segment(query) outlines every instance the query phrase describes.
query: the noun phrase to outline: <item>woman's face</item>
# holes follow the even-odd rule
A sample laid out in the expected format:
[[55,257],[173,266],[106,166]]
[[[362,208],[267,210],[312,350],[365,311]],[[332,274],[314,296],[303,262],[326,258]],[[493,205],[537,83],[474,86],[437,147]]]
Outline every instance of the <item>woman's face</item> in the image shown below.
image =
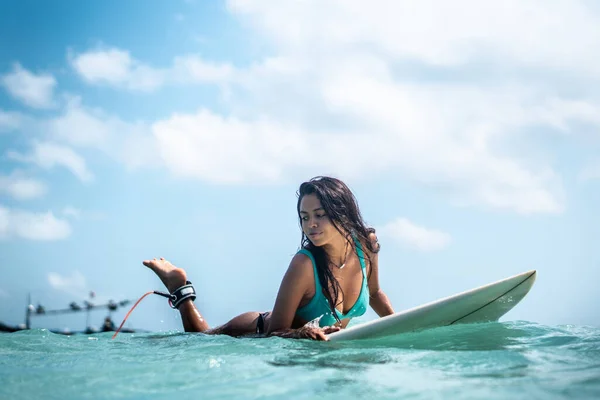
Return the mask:
[[308,195],[304,195],[300,203],[300,214],[302,230],[311,242],[316,246],[322,246],[330,242],[335,238],[340,235],[339,233],[328,217],[319,200],[315,194],[310,194]]

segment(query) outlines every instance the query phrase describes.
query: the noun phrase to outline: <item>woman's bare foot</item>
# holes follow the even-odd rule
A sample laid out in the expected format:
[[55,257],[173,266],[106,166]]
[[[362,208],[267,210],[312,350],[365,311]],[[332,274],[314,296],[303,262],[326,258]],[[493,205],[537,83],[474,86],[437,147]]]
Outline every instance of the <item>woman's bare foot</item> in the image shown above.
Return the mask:
[[[153,260],[146,260],[142,263],[152,270],[161,280],[167,288],[169,293],[173,293],[178,288],[185,285],[187,278],[186,272],[182,269],[176,267],[163,258],[158,259],[154,258]],[[191,300],[186,300],[180,304],[178,308],[181,316],[183,325],[186,332],[207,332],[210,328],[207,323],[196,308]]]
[[143,264],[152,270],[159,277],[170,293],[172,293],[181,286],[185,285],[187,278],[186,272],[182,269],[176,267],[168,261],[163,258],[158,259],[154,258],[153,260],[144,260]]

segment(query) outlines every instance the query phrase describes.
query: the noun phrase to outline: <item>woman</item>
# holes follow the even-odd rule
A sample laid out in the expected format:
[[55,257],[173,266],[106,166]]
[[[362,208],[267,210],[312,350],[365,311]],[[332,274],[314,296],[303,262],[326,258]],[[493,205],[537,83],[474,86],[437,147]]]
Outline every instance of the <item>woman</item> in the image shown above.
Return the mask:
[[[301,250],[294,256],[282,281],[272,313],[247,312],[234,318],[223,326],[211,329],[190,299],[184,300],[178,305],[185,331],[238,336],[255,333],[292,338],[308,338],[318,340],[328,340],[326,335],[346,327],[351,318],[364,315],[368,303],[380,317],[395,313],[387,297],[380,287],[378,277],[378,256],[379,246],[374,229],[366,227],[354,196],[348,187],[340,180],[328,177],[317,177],[301,184],[298,193],[297,209],[302,231]],[[182,293],[181,288],[186,286],[187,276],[185,271],[160,258],[142,262],[156,273],[171,293]]]

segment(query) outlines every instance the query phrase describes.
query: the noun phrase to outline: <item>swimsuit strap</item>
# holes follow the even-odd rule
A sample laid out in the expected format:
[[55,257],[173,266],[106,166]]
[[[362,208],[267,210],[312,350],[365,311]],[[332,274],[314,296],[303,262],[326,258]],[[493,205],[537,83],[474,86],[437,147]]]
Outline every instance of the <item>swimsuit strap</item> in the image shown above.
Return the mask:
[[310,259],[312,263],[314,274],[315,280],[315,284],[316,294],[321,293],[321,285],[319,281],[319,276],[318,274],[316,262],[313,255],[312,254],[309,250],[303,248],[303,249],[299,250],[299,254],[300,253],[307,255]]

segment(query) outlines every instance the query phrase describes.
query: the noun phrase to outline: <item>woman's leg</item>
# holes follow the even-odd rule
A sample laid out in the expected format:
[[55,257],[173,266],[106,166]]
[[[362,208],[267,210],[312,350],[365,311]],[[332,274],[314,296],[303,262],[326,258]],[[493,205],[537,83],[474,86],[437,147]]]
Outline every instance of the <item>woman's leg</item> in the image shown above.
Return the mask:
[[[143,261],[143,264],[152,270],[161,280],[166,287],[169,293],[173,293],[178,288],[185,285],[187,280],[186,272],[182,269],[176,267],[162,257],[158,260],[156,259]],[[211,329],[191,300],[186,300],[179,307],[184,329],[187,332],[206,332]]]
[[[247,312],[235,317],[225,324],[210,330],[204,333],[211,334],[222,334],[236,337],[253,334],[257,333],[257,326],[261,313],[257,312]],[[266,324],[266,321],[262,322]]]
[[[211,329],[191,300],[186,300],[179,307],[179,311],[181,315],[183,325],[185,332],[200,332],[208,334],[223,334],[233,336],[239,336],[256,333],[257,324],[259,319],[260,313],[256,312],[248,312],[235,317],[224,325]],[[170,293],[174,291],[185,284],[187,280],[186,272],[182,269],[176,267],[164,258],[148,260],[143,261],[143,264],[152,270],[159,277]],[[264,321],[265,324],[269,321],[267,316],[267,321]]]

